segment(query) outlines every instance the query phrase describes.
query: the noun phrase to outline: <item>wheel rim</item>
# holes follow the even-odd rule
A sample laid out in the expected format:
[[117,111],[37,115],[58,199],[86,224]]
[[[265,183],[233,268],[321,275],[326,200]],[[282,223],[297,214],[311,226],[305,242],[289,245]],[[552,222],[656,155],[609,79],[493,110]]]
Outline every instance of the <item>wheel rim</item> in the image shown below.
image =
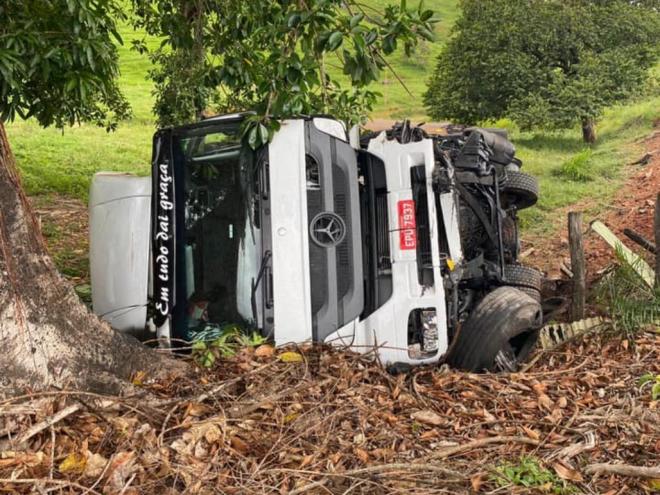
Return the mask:
[[496,355],[494,361],[494,366],[497,371],[504,372],[513,372],[517,371],[520,363],[525,360],[535,346],[540,329],[529,329],[508,340],[505,345]]

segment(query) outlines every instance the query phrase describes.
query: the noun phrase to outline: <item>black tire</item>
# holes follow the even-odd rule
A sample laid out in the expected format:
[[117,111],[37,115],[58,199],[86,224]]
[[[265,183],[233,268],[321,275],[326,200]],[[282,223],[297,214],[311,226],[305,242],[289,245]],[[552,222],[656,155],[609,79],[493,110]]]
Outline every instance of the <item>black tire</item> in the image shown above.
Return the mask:
[[539,301],[541,300],[542,277],[542,273],[534,268],[519,264],[509,264],[504,266],[504,285],[514,287],[531,296],[534,300]]
[[502,195],[506,208],[514,206],[519,210],[531,207],[537,203],[539,195],[539,187],[538,180],[533,176],[522,172],[512,171],[507,171],[506,176],[506,180],[502,187]]
[[534,300],[538,302],[541,302],[541,292],[534,289],[522,286],[514,286],[516,289],[526,294]]
[[512,287],[500,287],[485,296],[474,309],[459,331],[446,356],[446,362],[453,367],[473,372],[507,370],[514,368],[527,357],[535,345],[542,322],[542,310],[540,304],[522,292]]

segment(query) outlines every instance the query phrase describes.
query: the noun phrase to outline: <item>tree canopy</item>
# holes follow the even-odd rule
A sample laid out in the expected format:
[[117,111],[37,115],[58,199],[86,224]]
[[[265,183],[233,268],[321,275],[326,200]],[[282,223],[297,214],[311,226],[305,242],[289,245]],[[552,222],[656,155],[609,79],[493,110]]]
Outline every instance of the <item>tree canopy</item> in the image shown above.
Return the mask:
[[440,119],[450,119],[472,124],[485,120],[511,116],[524,128],[568,128],[579,122],[588,123],[599,117],[605,107],[630,97],[641,88],[657,58],[660,39],[660,16],[657,2],[630,2],[626,0],[493,0],[486,2],[475,0],[463,0],[461,16],[454,28],[453,36],[440,54],[425,97],[425,103],[431,116]]
[[114,1],[76,0],[22,0],[0,2],[0,120],[7,121],[19,116],[23,118],[33,117],[44,126],[55,125],[60,127],[83,121],[90,121],[113,128],[117,119],[127,117],[130,108],[117,87],[118,60],[115,42],[120,40],[115,21],[123,15]]
[[[379,13],[354,0],[284,0],[280,1],[264,0],[133,0],[138,26],[146,28],[147,33],[163,40],[160,47],[150,52],[154,65],[151,75],[156,85],[156,112],[161,126],[196,120],[200,112],[210,107],[222,111],[253,110],[257,112],[249,139],[254,146],[262,143],[277,125],[269,116],[280,118],[298,114],[330,112],[348,121],[357,121],[370,109],[377,95],[367,87],[388,65],[385,58],[401,45],[410,53],[420,38],[433,39],[433,12],[424,8],[422,4],[410,9],[404,0],[398,6],[389,6]],[[343,77],[331,77],[331,67],[343,73]],[[147,44],[136,43],[137,48],[147,52]]]

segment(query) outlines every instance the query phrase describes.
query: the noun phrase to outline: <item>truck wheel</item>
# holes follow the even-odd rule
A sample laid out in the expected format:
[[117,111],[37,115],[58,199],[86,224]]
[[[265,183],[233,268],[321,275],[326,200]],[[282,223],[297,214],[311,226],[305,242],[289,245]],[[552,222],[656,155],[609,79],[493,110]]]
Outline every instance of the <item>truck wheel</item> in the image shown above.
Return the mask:
[[506,180],[502,187],[502,194],[506,207],[515,206],[519,211],[532,206],[537,203],[539,195],[539,189],[538,180],[533,176],[522,172],[512,171],[508,171],[506,175]]
[[461,328],[450,348],[445,359],[450,366],[472,372],[506,370],[515,369],[529,354],[535,345],[542,322],[542,310],[540,304],[524,293],[512,287],[500,287],[490,293],[477,305]]
[[504,266],[504,284],[507,286],[512,286],[529,295],[535,300],[540,302],[541,298],[542,278],[542,273],[534,268],[519,264],[509,264]]

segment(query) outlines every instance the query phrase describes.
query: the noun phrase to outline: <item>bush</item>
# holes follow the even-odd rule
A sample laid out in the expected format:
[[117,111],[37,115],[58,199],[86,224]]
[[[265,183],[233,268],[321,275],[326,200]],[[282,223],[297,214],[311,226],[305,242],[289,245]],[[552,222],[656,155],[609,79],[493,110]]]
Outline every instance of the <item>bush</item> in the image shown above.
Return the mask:
[[557,175],[570,180],[584,182],[589,181],[593,179],[593,172],[591,168],[592,149],[587,148],[563,163],[560,168],[555,171],[555,175]]

